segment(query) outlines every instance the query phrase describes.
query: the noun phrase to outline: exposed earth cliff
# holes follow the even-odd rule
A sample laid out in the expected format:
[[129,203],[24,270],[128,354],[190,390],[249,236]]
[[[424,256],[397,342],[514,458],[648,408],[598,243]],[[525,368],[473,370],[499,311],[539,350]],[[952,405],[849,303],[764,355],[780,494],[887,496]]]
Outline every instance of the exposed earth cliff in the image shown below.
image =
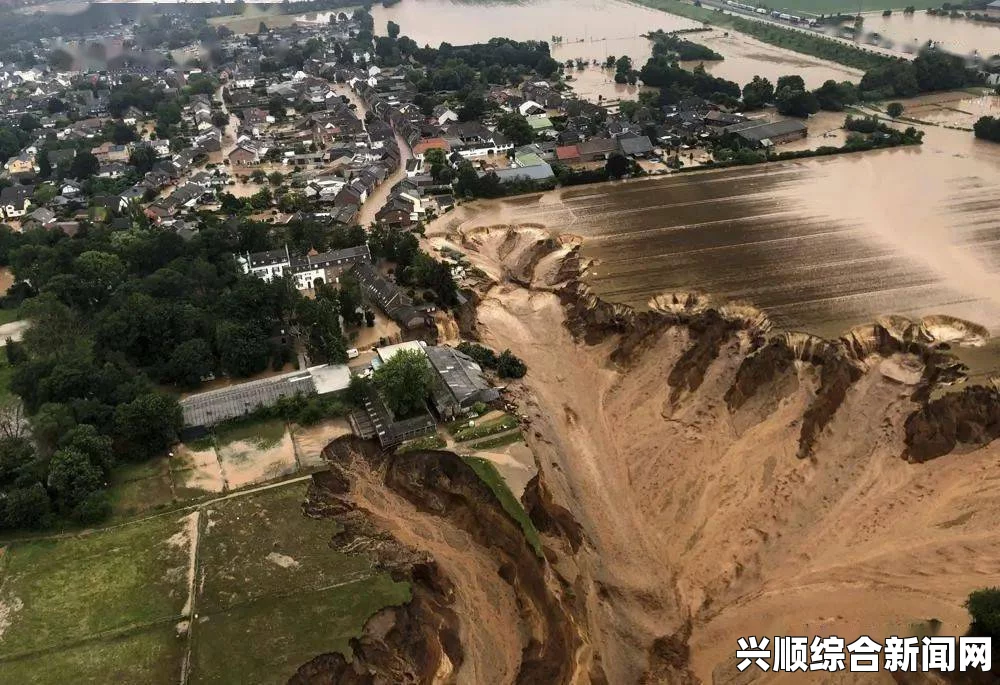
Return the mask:
[[[445,452],[384,456],[350,440],[332,444],[328,454],[335,475],[316,480],[309,507],[344,523],[338,544],[391,552],[385,566],[414,584],[414,602],[372,619],[351,663],[327,654],[302,667],[298,682],[639,683],[750,682],[735,670],[736,640],[747,635],[838,635],[844,637],[910,635],[932,617],[946,636],[964,633],[969,618],[962,604],[970,590],[995,583],[1000,561],[1000,467],[992,440],[1000,434],[1000,392],[975,386],[930,400],[936,388],[963,380],[964,367],[949,354],[950,345],[981,342],[987,334],[973,324],[940,316],[915,321],[889,316],[831,341],[801,333],[775,332],[762,312],[685,293],[664,294],[642,311],[597,299],[580,278],[587,268],[576,239],[530,228],[499,227],[438,235],[431,240],[464,251],[487,277],[457,319],[463,334],[522,356],[530,373],[507,391],[517,401],[540,474],[525,489],[523,504],[542,536],[546,560],[535,557],[520,531],[461,460]],[[885,672],[868,682],[893,682]]]

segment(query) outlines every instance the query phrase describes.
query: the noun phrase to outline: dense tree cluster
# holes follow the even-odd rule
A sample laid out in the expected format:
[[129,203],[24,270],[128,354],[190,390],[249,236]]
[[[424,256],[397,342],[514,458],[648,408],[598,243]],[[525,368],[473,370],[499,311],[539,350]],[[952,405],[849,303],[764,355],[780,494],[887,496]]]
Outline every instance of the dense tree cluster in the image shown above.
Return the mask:
[[994,142],[1000,142],[1000,117],[984,116],[975,123],[973,128],[975,137]]
[[421,351],[404,350],[396,354],[373,374],[373,381],[380,394],[397,419],[413,416],[424,409],[430,386],[431,374],[426,355]]
[[865,99],[884,99],[892,97],[910,97],[919,93],[960,88],[977,83],[979,78],[975,71],[967,68],[964,61],[961,57],[932,49],[925,49],[912,61],[896,61],[868,70],[862,78],[859,87]]
[[508,349],[498,355],[490,349],[477,343],[463,342],[456,346],[458,350],[471,358],[483,368],[490,369],[496,371],[499,377],[513,379],[521,378],[527,373],[527,368],[523,361],[517,357]]
[[[161,452],[176,440],[182,417],[175,397],[162,391],[161,386],[194,387],[213,373],[245,377],[293,360],[291,331],[300,330],[311,357],[317,361],[347,361],[339,317],[359,323],[360,293],[356,283],[349,293],[322,286],[314,300],[302,297],[286,279],[269,283],[240,271],[232,255],[280,246],[286,238],[302,244],[322,235],[326,246],[356,244],[360,229],[322,230],[295,222],[269,233],[263,224],[203,216],[200,234],[188,243],[170,232],[145,230],[138,222],[126,230],[87,226],[74,239],[57,232],[0,232],[0,263],[10,266],[19,284],[28,284],[34,296],[23,303],[21,313],[33,323],[22,340],[5,348],[13,369],[9,387],[22,401],[38,451],[4,438],[0,448],[0,526],[42,525],[52,516],[90,521],[104,513],[103,491],[113,462],[145,459]],[[0,416],[0,437],[8,434]]]
[[378,226],[372,229],[369,239],[369,248],[374,258],[383,258],[396,264],[395,273],[397,283],[403,286],[419,287],[429,289],[433,294],[433,300],[438,304],[448,307],[454,306],[458,300],[458,289],[448,265],[420,250],[416,238],[412,233],[396,228]]
[[665,55],[653,55],[639,73],[644,85],[659,87],[675,102],[686,96],[692,95],[708,99],[712,99],[720,95],[738,99],[742,91],[736,83],[710,75],[700,65],[691,71],[681,68],[676,61]]
[[681,61],[716,61],[725,59],[722,55],[704,45],[681,38],[674,34],[665,33],[661,29],[649,34],[648,38],[653,41],[652,52],[653,56],[662,55]]

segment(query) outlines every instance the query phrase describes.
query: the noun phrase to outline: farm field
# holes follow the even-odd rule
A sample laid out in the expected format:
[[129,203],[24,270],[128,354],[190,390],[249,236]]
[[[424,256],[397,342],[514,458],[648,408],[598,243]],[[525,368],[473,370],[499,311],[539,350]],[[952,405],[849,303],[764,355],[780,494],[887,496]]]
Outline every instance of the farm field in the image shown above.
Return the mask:
[[19,543],[0,549],[0,668],[5,682],[62,683],[69,672],[81,683],[177,683],[187,658],[189,683],[232,682],[233,673],[240,673],[243,682],[284,683],[302,663],[323,652],[345,651],[371,615],[383,607],[409,601],[409,587],[375,571],[367,557],[340,554],[328,546],[337,524],[305,517],[300,509],[308,484],[297,482],[211,501],[186,512],[175,512],[79,536]]
[[[112,478],[112,508],[116,519],[123,520],[153,513],[194,501],[312,471],[323,466],[322,450],[331,441],[350,432],[350,427],[344,419],[330,419],[312,426],[304,427],[275,420],[250,422],[224,427],[199,439],[175,445],[170,455],[137,464],[122,464],[116,468]],[[3,378],[3,368],[0,364],[0,383]]]

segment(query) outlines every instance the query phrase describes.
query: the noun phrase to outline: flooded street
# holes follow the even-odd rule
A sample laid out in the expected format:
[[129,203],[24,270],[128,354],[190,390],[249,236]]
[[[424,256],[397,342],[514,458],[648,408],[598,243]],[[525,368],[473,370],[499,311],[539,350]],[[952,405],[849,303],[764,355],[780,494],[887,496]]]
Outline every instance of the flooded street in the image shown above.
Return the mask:
[[[436,47],[443,41],[454,44],[484,42],[494,37],[550,41],[552,57],[562,62],[578,59],[603,61],[609,56],[628,55],[639,69],[651,55],[651,43],[641,35],[659,29],[669,32],[700,27],[700,23],[664,12],[615,0],[544,0],[522,4],[469,4],[451,0],[403,0],[388,8],[376,4],[372,9],[376,32],[383,35],[390,20],[400,25],[403,33],[422,45],[427,44]],[[801,75],[809,87],[817,87],[828,79],[858,81],[862,75],[859,71],[761,43],[747,36],[714,29],[689,35],[688,39],[707,45],[725,57],[724,61],[707,63],[706,68],[715,75],[744,85],[756,75],[762,75],[774,82],[779,76],[794,73]],[[600,94],[607,98],[634,97],[635,87],[615,85],[609,73],[588,68],[577,91],[583,96],[590,97]],[[692,69],[697,63],[684,65]]]
[[864,35],[875,33],[891,42],[894,49],[914,53],[930,39],[938,43],[941,49],[964,56],[977,52],[984,57],[1000,53],[1000,25],[976,22],[965,19],[929,15],[923,12],[906,15],[895,11],[890,17],[884,17],[879,13],[864,15]]
[[[535,224],[584,237],[584,255],[596,261],[586,278],[600,296],[643,307],[653,296],[670,291],[699,291],[720,299],[746,302],[765,309],[777,326],[833,336],[882,314],[895,313],[914,317],[938,312],[969,319],[1000,333],[1000,147],[974,139],[971,133],[928,125],[925,146],[907,148],[561,190],[546,195],[467,205],[448,220],[451,225]],[[913,106],[926,115],[937,110],[942,117],[952,109],[998,106],[998,99],[953,95],[954,100]]]

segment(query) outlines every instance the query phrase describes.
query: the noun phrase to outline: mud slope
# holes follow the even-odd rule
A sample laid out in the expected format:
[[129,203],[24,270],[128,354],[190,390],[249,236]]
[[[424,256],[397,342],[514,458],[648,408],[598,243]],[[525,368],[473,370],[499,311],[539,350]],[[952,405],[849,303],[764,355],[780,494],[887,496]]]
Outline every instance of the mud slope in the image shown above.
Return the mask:
[[[962,373],[935,345],[963,327],[960,322],[885,320],[830,341],[798,334],[769,335],[766,317],[673,295],[651,312],[601,302],[571,280],[566,243],[503,227],[437,238],[463,247],[478,266],[499,279],[480,293],[474,333],[497,349],[510,348],[527,362],[529,374],[514,391],[530,426],[526,433],[537,458],[544,490],[529,490],[529,508],[569,513],[580,528],[568,535],[559,517],[539,518],[557,568],[585,606],[590,658],[607,682],[738,682],[733,655],[738,637],[745,635],[869,635],[878,639],[933,617],[942,621],[942,634],[959,635],[968,627],[963,602],[970,589],[996,584],[1000,571],[1000,448],[987,442],[997,434],[996,405],[983,409],[978,396],[923,405],[930,384]],[[886,673],[868,682],[891,682]],[[503,267],[512,254],[516,268]]]
[[565,683],[572,682],[580,637],[556,590],[550,589],[546,563],[534,554],[517,523],[505,513],[490,490],[460,458],[449,452],[412,452],[400,457],[383,454],[369,443],[342,437],[324,450],[331,469],[314,477],[305,508],[309,515],[335,518],[343,527],[332,543],[339,548],[373,555],[398,578],[411,581],[414,599],[405,606],[385,610],[368,622],[364,636],[352,644],[355,656],[350,664],[339,655],[321,655],[301,667],[292,682],[297,684],[432,683]]

